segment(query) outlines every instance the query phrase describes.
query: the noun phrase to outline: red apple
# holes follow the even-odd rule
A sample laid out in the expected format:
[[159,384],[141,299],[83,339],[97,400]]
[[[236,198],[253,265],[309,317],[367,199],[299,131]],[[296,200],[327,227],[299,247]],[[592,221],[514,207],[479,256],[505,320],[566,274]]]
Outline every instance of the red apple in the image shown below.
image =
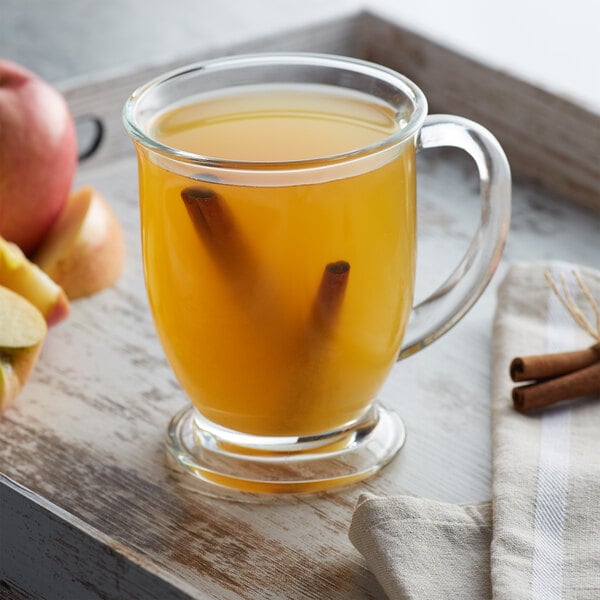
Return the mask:
[[18,65],[5,60],[0,60],[0,235],[16,244],[27,254],[31,254],[38,246],[60,213],[68,197],[77,163],[77,143],[74,122],[64,99],[58,91],[37,76]]

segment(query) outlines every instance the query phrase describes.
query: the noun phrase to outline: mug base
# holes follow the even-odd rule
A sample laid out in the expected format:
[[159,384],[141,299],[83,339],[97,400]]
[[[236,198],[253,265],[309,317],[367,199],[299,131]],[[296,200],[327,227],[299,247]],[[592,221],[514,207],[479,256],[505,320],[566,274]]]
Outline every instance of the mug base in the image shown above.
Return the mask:
[[201,416],[193,406],[187,406],[174,416],[168,427],[166,443],[168,454],[178,470],[191,475],[196,479],[193,489],[214,496],[234,497],[238,494],[295,494],[328,490],[355,483],[376,473],[391,460],[404,445],[406,432],[403,422],[396,413],[374,403],[360,419],[325,435],[301,437],[263,437],[243,434],[222,428]]

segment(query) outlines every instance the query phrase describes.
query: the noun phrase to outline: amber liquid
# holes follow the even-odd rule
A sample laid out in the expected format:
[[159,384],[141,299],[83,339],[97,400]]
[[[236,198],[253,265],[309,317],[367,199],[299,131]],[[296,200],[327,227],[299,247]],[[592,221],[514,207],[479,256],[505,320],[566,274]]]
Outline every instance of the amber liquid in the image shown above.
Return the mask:
[[[141,210],[145,276],[152,312],[164,350],[183,387],[202,416],[226,428],[263,436],[309,435],[328,432],[359,417],[371,403],[395,361],[412,303],[415,260],[415,196],[414,147],[408,142],[386,162],[367,169],[347,164],[330,179],[325,168],[311,182],[309,173],[289,173],[274,184],[256,184],[241,177],[234,183],[221,183],[199,171],[193,178],[178,174],[154,158],[149,150],[139,148]],[[207,156],[248,161],[298,161],[357,150],[386,138],[400,127],[389,109],[365,96],[335,93],[325,86],[308,88],[252,89],[173,108],[156,116],[148,133],[168,146]],[[315,326],[315,308],[325,265],[342,260],[350,265],[345,290],[329,323]],[[182,198],[182,191],[190,187],[217,198],[226,208],[229,226],[206,238]]]

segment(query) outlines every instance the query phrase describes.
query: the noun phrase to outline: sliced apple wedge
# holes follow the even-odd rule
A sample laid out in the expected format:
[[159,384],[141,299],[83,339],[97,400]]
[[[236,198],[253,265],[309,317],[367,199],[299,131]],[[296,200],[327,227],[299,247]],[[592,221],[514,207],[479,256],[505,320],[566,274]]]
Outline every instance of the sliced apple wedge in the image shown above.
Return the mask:
[[47,329],[46,323],[40,311],[31,303],[20,295],[5,287],[0,286],[0,414],[10,407],[25,384],[38,357]]
[[66,295],[62,288],[57,284],[35,264],[29,261],[17,245],[7,241],[0,236],[0,285],[8,288],[19,294],[31,302],[42,314],[49,325],[54,325],[68,316],[69,312],[69,303]]
[[92,187],[86,186],[71,194],[59,217],[33,258],[40,268],[64,289],[70,300],[93,294],[114,284],[123,270],[125,254],[123,236],[120,223],[106,200]]

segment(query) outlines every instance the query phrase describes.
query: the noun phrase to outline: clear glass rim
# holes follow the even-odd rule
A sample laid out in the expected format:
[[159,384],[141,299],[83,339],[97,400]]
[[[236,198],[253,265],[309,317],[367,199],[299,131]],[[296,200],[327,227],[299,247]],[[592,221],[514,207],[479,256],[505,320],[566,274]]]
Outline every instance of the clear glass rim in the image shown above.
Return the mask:
[[[272,53],[243,54],[197,62],[176,69],[157,77],[136,89],[125,103],[123,110],[123,120],[125,128],[131,137],[145,147],[166,156],[183,162],[222,169],[243,170],[249,171],[258,170],[307,169],[345,162],[372,155],[405,142],[419,130],[427,116],[427,101],[425,95],[416,84],[403,75],[389,68],[365,60],[343,56],[317,53],[297,52],[293,53],[280,52]],[[164,144],[149,135],[139,124],[137,118],[137,108],[146,96],[164,83],[179,77],[202,71],[236,68],[255,65],[262,66],[275,65],[307,65],[346,69],[385,81],[403,92],[413,104],[414,108],[406,125],[393,133],[372,144],[347,152],[299,160],[285,161],[251,161],[219,158],[187,152]]]

